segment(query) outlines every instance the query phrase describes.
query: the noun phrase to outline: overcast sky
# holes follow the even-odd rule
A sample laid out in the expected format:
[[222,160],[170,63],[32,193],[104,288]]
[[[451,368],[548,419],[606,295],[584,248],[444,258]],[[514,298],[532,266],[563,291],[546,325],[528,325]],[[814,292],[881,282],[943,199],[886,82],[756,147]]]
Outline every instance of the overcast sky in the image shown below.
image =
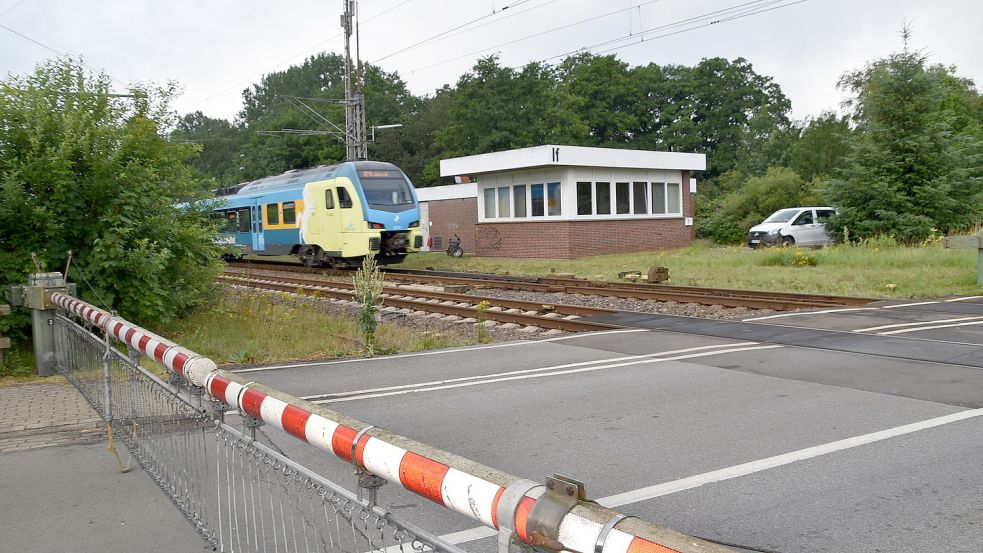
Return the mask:
[[[402,77],[414,94],[424,94],[456,81],[479,57],[498,52],[502,64],[517,67],[531,61],[558,62],[562,55],[587,47],[594,52],[609,51],[633,66],[651,63],[693,65],[704,57],[747,58],[758,73],[772,76],[791,100],[796,120],[838,107],[843,95],[834,85],[843,72],[902,48],[899,29],[906,20],[913,29],[912,46],[928,54],[933,62],[957,66],[959,75],[983,83],[983,3],[979,0],[502,0],[359,0],[362,58]],[[301,63],[305,57],[322,50],[344,52],[339,23],[343,0],[164,0],[0,0],[0,75],[27,73],[56,51],[83,57],[88,65],[110,74],[121,91],[132,81],[177,81],[185,90],[174,106],[181,114],[199,109],[209,116],[232,119],[241,107],[241,91],[267,73]],[[475,22],[434,42],[398,51],[470,22]]]

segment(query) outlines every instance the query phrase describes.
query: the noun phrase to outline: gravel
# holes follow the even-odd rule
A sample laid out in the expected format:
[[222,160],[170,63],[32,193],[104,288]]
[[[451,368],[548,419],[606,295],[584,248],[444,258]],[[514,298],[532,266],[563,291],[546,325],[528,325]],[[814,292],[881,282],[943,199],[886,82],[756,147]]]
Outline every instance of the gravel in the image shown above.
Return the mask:
[[547,304],[558,304],[641,312],[684,316],[723,320],[735,320],[775,313],[774,310],[766,309],[756,310],[743,307],[726,307],[718,305],[704,305],[692,303],[665,302],[649,300],[618,298],[590,295],[555,293],[543,293],[480,287],[468,291],[468,295],[525,301]]

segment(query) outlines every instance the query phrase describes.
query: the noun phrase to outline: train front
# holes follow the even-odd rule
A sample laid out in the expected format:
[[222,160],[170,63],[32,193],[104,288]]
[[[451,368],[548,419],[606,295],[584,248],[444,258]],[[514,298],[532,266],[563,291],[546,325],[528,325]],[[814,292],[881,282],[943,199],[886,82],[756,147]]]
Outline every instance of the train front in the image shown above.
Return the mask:
[[370,250],[374,250],[380,263],[400,263],[407,254],[419,250],[422,246],[422,234],[420,228],[420,211],[414,187],[403,171],[393,164],[382,162],[363,161],[354,163],[359,191],[362,196],[366,219],[369,229],[378,233],[370,238]]

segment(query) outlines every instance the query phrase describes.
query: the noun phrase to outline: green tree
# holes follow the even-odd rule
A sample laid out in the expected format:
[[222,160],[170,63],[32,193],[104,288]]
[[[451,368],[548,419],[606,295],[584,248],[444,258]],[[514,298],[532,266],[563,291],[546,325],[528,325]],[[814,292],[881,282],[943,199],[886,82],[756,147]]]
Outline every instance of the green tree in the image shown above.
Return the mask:
[[[758,74],[747,60],[740,58],[731,61],[721,58],[703,59],[696,67],[651,65],[634,68],[633,74],[638,92],[636,107],[639,124],[633,147],[645,149],[706,153],[708,161],[707,178],[713,178],[732,169],[746,170],[748,157],[776,139],[776,135],[788,129],[791,104],[778,85],[769,77]],[[761,170],[776,161],[757,162]]]
[[622,147],[630,143],[638,128],[638,119],[633,106],[639,99],[639,93],[627,64],[616,59],[614,55],[597,57],[586,53],[566,58],[559,66],[558,77],[561,81],[563,90],[581,101],[577,111],[588,127],[588,137],[584,145],[600,146],[611,145]]
[[171,142],[167,133],[177,120],[168,106],[174,87],[134,89],[134,98],[112,97],[107,75],[88,76],[80,64],[68,58],[43,62],[31,75],[10,77],[0,88],[0,188],[0,284],[23,283],[31,270],[30,254],[35,251],[46,269],[60,268],[69,250],[75,252],[75,275],[84,274],[87,282],[79,285],[80,296],[144,324],[168,320],[202,300],[219,268],[207,207],[197,200],[207,194],[187,163],[199,151],[197,146]]
[[702,234],[720,242],[736,243],[745,240],[749,228],[759,223],[769,215],[780,209],[795,206],[814,205],[821,201],[815,190],[817,183],[806,181],[793,170],[783,167],[772,167],[762,176],[749,178],[743,186],[715,200],[711,200],[711,208],[702,210],[702,217],[696,221]]
[[585,143],[588,131],[587,126],[578,115],[579,99],[559,88],[556,70],[550,66],[539,64],[529,64],[519,71],[499,65],[497,59],[493,56],[479,60],[472,71],[459,78],[456,92],[452,97],[447,125],[437,131],[437,146],[445,157],[477,154],[551,143],[580,144]]
[[983,219],[983,136],[979,114],[980,98],[971,81],[957,78],[954,68],[928,64],[925,55],[907,49],[908,34],[906,29],[904,51],[870,63],[865,68],[845,74],[838,85],[850,94],[848,102],[856,130],[849,142],[850,150],[844,169],[838,172],[828,189],[829,202],[841,211],[829,224],[835,228],[848,227],[851,236],[859,238],[881,234],[893,234],[899,241],[911,243],[925,239],[934,228],[947,232],[977,224]]
[[801,137],[789,148],[789,166],[804,178],[810,180],[819,175],[829,176],[844,166],[846,156],[849,151],[849,143],[851,132],[847,118],[838,116],[831,112],[825,112],[815,118],[809,119],[801,131]]

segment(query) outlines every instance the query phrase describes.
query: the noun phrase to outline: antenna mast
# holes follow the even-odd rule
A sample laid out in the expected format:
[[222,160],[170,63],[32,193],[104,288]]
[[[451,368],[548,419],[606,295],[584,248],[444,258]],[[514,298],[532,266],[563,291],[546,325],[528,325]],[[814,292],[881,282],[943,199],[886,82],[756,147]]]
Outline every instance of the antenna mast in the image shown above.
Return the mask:
[[[341,19],[341,25],[344,31],[345,39],[345,94],[346,116],[346,157],[348,161],[365,160],[367,156],[366,126],[364,104],[364,96],[362,88],[362,71],[360,59],[357,59],[357,70],[353,72],[353,65],[351,57],[350,39],[353,31],[356,7],[356,0],[343,0],[345,9]],[[355,86],[353,93],[352,81],[353,75],[355,79]],[[356,58],[359,55],[356,43]]]

